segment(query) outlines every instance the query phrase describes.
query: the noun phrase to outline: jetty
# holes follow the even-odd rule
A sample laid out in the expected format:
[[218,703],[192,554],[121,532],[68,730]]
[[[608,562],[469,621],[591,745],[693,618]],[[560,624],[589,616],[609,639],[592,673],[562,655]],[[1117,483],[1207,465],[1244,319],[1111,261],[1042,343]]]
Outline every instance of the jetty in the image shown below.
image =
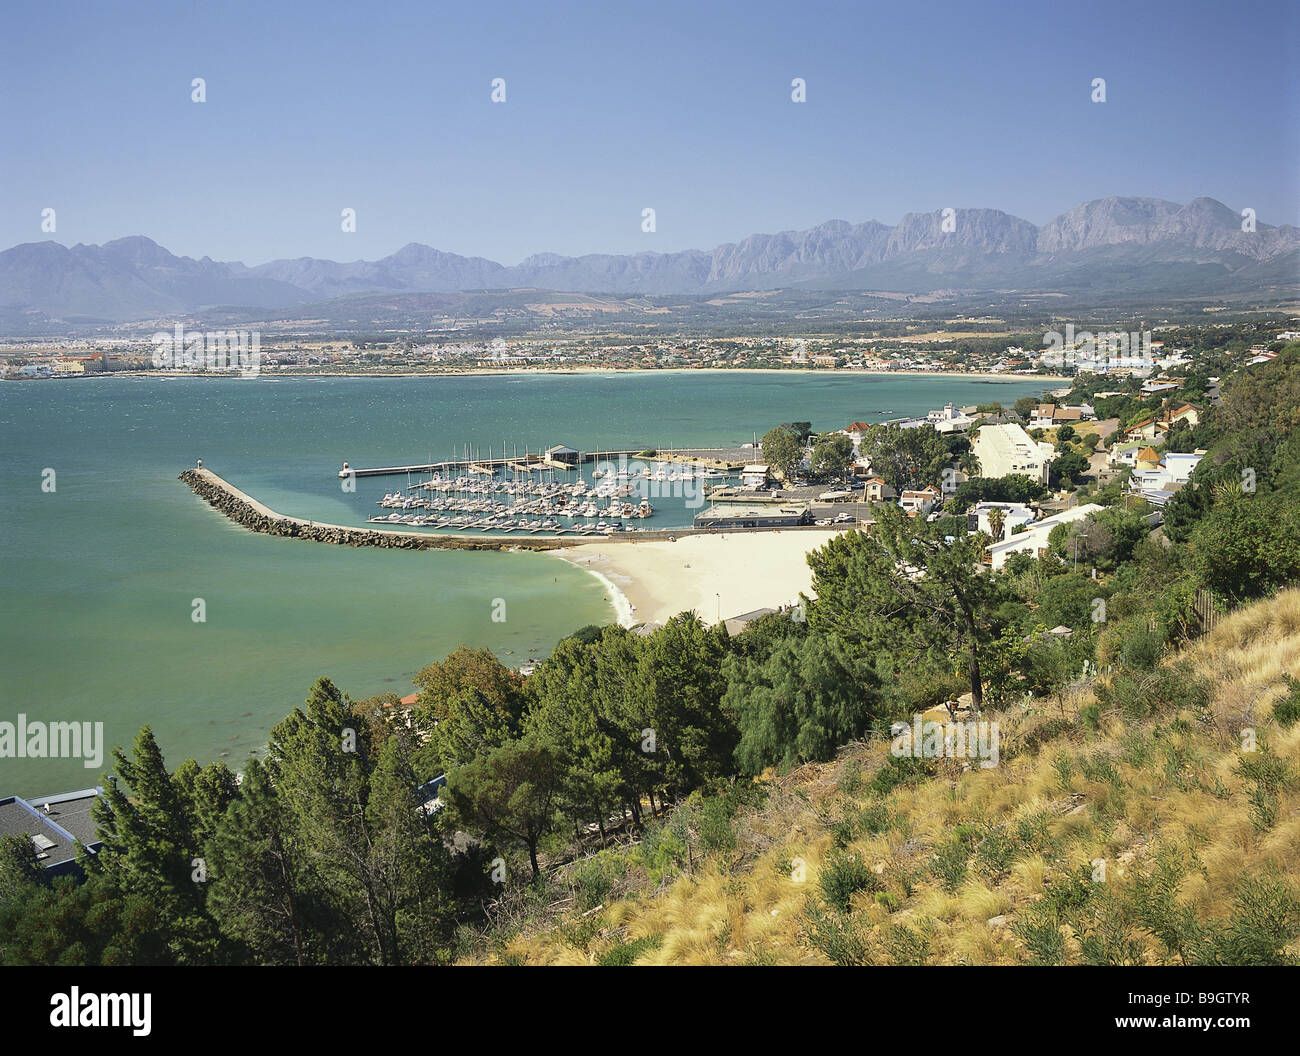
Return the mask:
[[[648,446],[625,450],[580,451],[557,445],[542,452],[528,452],[521,458],[517,453],[496,458],[468,457],[418,464],[381,467],[353,468],[346,461],[336,475],[340,478],[443,473],[456,471],[490,475],[499,470],[514,472],[540,472],[549,469],[570,470],[581,464],[602,461],[615,461],[621,458],[680,464],[727,471],[737,471],[758,456],[757,448],[661,449]],[[654,450],[654,455],[642,454]]]
[[253,532],[338,545],[406,549],[454,549],[487,550],[521,549],[544,550],[577,545],[581,540],[547,536],[524,538],[451,535],[377,528],[363,528],[319,522],[285,515],[271,509],[209,470],[198,468],[185,471],[179,476],[199,497],[232,520]]
[[[436,529],[448,526],[445,521],[434,526],[434,531],[412,531],[399,529],[340,525],[284,515],[271,509],[206,468],[184,470],[179,477],[200,498],[233,521],[253,532],[338,545],[407,549],[524,550],[544,551],[577,546],[592,542],[630,544],[660,540],[674,541],[685,536],[737,532],[737,527],[693,527],[606,534],[581,525],[553,529],[547,535],[538,530],[499,535],[446,534]],[[745,532],[811,530],[813,525],[738,529]]]

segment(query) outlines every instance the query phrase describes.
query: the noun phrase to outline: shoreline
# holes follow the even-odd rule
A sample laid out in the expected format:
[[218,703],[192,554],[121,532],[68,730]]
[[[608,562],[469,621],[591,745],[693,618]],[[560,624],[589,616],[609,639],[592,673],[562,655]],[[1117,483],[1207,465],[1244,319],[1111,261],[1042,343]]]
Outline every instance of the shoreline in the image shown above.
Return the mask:
[[802,595],[812,596],[812,575],[805,556],[841,532],[834,528],[756,529],[669,535],[665,538],[587,538],[534,540],[522,547],[519,539],[470,539],[327,524],[287,516],[272,510],[207,469],[190,469],[179,477],[201,499],[238,525],[253,532],[335,545],[412,549],[460,549],[546,552],[593,576],[603,587],[615,622],[628,629],[642,622],[662,624],[682,611],[695,611],[707,625],[761,609],[797,603]]
[[606,367],[578,367],[561,369],[504,369],[486,368],[461,370],[370,372],[343,371],[331,372],[289,372],[273,371],[244,376],[235,371],[230,373],[134,371],[93,372],[88,374],[40,378],[5,378],[6,381],[64,381],[97,378],[139,378],[167,380],[183,379],[258,381],[286,379],[327,379],[331,378],[382,379],[404,378],[582,376],[608,374],[674,375],[697,374],[812,374],[842,376],[936,378],[1012,383],[1040,382],[1046,387],[1072,383],[1074,379],[1062,375],[1010,374],[986,371],[955,372],[951,371],[877,370],[847,368],[669,368],[661,369]]
[[800,595],[812,596],[812,573],[805,560],[808,553],[840,534],[840,529],[826,528],[814,531],[742,531],[681,537],[674,541],[643,541],[630,545],[594,541],[547,553],[592,575],[613,592],[612,600],[620,624],[661,623],[681,612],[693,610],[710,626],[756,610],[797,603]]

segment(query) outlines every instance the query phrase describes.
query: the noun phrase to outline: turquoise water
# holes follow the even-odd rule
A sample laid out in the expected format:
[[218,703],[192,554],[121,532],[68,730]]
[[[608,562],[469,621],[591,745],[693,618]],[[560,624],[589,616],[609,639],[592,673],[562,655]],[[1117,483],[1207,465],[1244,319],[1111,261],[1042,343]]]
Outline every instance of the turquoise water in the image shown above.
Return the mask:
[[[740,444],[782,420],[811,420],[817,429],[840,427],[854,420],[922,413],[951,399],[960,405],[1037,393],[1042,383],[835,375],[682,373],[415,378],[168,379],[114,378],[0,384],[0,528],[3,532],[0,638],[3,642],[1,720],[102,721],[107,745],[129,744],[140,725],[150,722],[171,765],[189,756],[239,765],[321,674],[357,698],[388,690],[405,694],[417,669],[463,643],[490,648],[511,664],[546,655],[557,639],[583,625],[613,619],[605,588],[594,578],[550,556],[526,553],[388,551],[304,543],[245,532],[208,507],[175,478],[196,459],[279,512],[339,523],[363,523],[381,494],[405,483],[405,478],[362,478],[354,495],[342,492],[336,474],[343,459],[355,466],[407,464],[448,457],[457,445],[543,447],[564,443],[581,449]],[[2,758],[0,794],[38,795],[97,783],[101,774],[80,761]],[[204,599],[206,622],[191,620],[195,598]],[[496,598],[505,599],[505,622],[492,622]],[[55,491],[42,491],[44,470],[54,470]]]

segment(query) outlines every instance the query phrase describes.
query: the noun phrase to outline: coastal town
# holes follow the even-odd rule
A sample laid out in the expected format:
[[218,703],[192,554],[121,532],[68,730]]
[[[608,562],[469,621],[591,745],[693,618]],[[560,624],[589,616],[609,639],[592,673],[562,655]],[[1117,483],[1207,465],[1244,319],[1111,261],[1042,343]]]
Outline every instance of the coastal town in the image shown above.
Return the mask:
[[[1153,326],[1135,337],[1130,356],[1108,356],[1103,342],[1070,326],[1070,344],[1055,346],[1040,333],[1009,331],[1004,320],[951,320],[938,329],[910,326],[907,333],[844,337],[767,338],[743,335],[728,337],[665,337],[647,341],[617,335],[602,340],[573,337],[461,339],[454,335],[381,334],[365,338],[255,336],[258,374],[422,374],[536,371],[712,369],[830,371],[1060,377],[1082,372],[1155,374],[1191,363],[1197,350],[1184,326]],[[225,347],[237,332],[194,327],[190,331],[201,339],[200,354],[185,362],[178,357],[161,364],[154,335],[59,339],[11,339],[0,343],[0,376],[7,380],[92,377],[123,373],[204,374],[223,375],[238,371],[238,366],[212,363],[211,349]],[[1294,329],[1221,324],[1199,330],[1209,337],[1231,335],[1252,356],[1268,354],[1270,344],[1294,339]],[[1121,333],[1103,329],[1097,339]]]

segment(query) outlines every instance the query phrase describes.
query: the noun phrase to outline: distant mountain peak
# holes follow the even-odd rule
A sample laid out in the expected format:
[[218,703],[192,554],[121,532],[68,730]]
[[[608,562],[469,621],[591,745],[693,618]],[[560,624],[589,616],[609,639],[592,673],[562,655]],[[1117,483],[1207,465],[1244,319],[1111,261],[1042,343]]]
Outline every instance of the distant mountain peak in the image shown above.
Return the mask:
[[1001,210],[978,207],[908,213],[895,225],[830,219],[807,229],[754,235],[707,250],[571,256],[538,252],[512,267],[411,242],[381,260],[338,262],[307,257],[276,260],[256,267],[176,256],[144,234],[68,248],[52,241],[22,244],[0,253],[0,324],[23,327],[32,317],[134,320],[198,311],[213,305],[280,308],[354,295],[526,289],[619,295],[671,295],[771,289],[798,285],[811,288],[933,292],[956,289],[1034,288],[1064,281],[1083,287],[1105,275],[1106,260],[1139,261],[1143,266],[1214,265],[1199,282],[1272,262],[1273,274],[1300,285],[1292,257],[1300,257],[1300,230],[1257,223],[1254,232],[1242,231],[1241,216],[1215,198],[1199,197],[1184,205],[1157,198],[1113,195],[1076,205],[1041,228]]

